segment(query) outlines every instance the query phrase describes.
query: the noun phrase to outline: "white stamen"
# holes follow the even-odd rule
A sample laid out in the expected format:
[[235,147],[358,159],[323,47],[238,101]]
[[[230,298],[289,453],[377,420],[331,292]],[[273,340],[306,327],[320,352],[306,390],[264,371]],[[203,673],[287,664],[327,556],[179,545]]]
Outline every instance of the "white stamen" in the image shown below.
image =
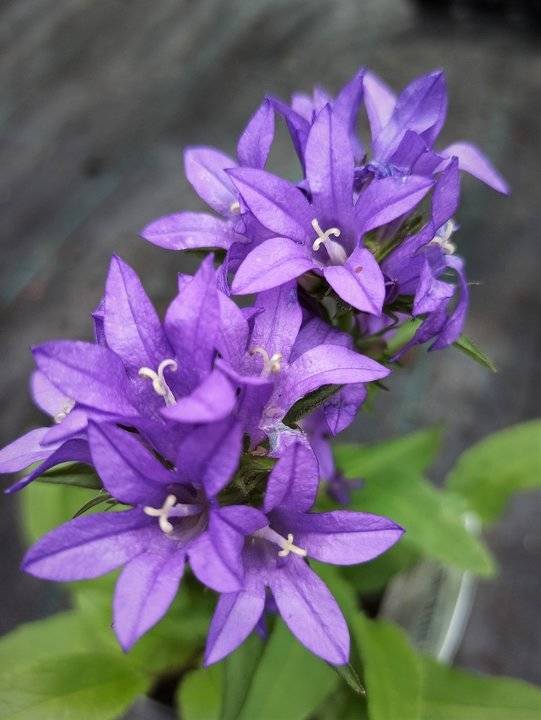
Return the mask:
[[187,517],[197,515],[201,513],[203,509],[201,505],[197,504],[192,504],[178,503],[176,496],[171,494],[167,496],[162,507],[158,508],[147,506],[143,507],[143,512],[149,516],[159,518],[159,525],[161,530],[166,534],[170,534],[174,528],[169,519],[171,517]]
[[324,231],[315,217],[311,223],[313,228],[317,235],[317,237],[311,246],[314,251],[318,251],[323,244],[332,263],[337,265],[346,263],[347,255],[341,244],[331,239],[331,236],[340,237],[341,233],[340,228],[332,227]]
[[230,205],[229,209],[232,214],[240,214],[241,208],[240,202],[236,201],[235,201],[230,204]]
[[453,219],[450,219],[438,229],[435,236],[432,240],[431,243],[439,245],[445,254],[451,255],[456,252],[456,246],[450,239],[453,233],[459,228]]
[[53,419],[56,424],[60,424],[69,414],[73,409],[75,405],[75,401],[69,400],[62,408],[59,412],[54,415]]
[[176,400],[164,377],[164,372],[166,368],[170,368],[174,371],[176,371],[178,366],[176,361],[172,359],[166,359],[161,361],[156,372],[152,368],[144,367],[140,368],[138,372],[139,376],[147,378],[151,380],[154,391],[159,395],[164,398],[166,405],[170,406],[175,404]]
[[260,346],[256,346],[250,349],[250,354],[254,355],[258,354],[262,356],[264,365],[261,374],[263,376],[280,372],[281,368],[281,363],[283,358],[282,353],[278,352],[269,357],[267,350]]
[[293,544],[294,538],[293,534],[289,533],[288,532],[287,539],[269,527],[265,527],[253,533],[253,537],[258,537],[266,540],[280,547],[282,549],[278,551],[278,556],[283,557],[287,557],[291,552],[301,557],[307,557],[307,551]]

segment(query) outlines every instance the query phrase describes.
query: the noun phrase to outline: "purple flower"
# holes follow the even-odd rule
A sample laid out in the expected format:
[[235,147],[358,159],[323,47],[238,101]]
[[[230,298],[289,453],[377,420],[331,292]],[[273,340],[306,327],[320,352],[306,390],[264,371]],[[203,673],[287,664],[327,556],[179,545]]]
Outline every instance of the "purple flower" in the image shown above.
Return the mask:
[[306,562],[307,557],[338,565],[356,564],[376,557],[397,542],[403,531],[399,526],[385,518],[363,513],[340,511],[321,513],[309,512],[315,500],[318,484],[318,467],[314,454],[300,443],[290,446],[280,459],[269,477],[263,507],[270,524],[255,532],[244,543],[245,580],[242,590],[221,594],[210,626],[205,657],[206,664],[217,662],[241,644],[257,625],[264,611],[268,592],[272,593],[276,607],[293,634],[310,650],[333,664],[345,664],[349,656],[349,636],[345,620],[330,591]]
[[244,571],[241,558],[244,536],[255,532],[266,524],[265,515],[251,507],[234,505],[219,508],[215,496],[229,481],[237,465],[241,439],[240,429],[233,423],[222,422],[189,436],[180,447],[176,470],[167,469],[134,435],[109,424],[89,424],[89,441],[93,462],[108,492],[118,501],[134,507],[118,512],[103,512],[77,518],[50,532],[28,551],[22,567],[33,576],[58,581],[72,581],[97,577],[118,567],[125,566],[117,584],[114,601],[114,629],[123,648],[128,649],[165,614],[178,590],[186,559],[199,580],[218,592],[231,592],[242,587]]

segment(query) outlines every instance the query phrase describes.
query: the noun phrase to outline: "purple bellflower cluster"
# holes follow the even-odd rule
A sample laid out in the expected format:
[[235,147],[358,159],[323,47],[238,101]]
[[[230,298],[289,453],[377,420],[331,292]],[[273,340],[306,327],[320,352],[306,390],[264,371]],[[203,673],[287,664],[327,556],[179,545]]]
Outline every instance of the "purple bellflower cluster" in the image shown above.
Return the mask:
[[[195,147],[185,151],[185,174],[197,192],[220,217],[186,211],[160,218],[143,229],[143,238],[170,250],[213,249],[194,276],[178,275],[178,292],[161,321],[134,270],[116,256],[111,263],[102,302],[93,314],[95,342],[52,341],[33,348],[37,368],[30,383],[34,400],[54,424],[32,430],[0,451],[0,473],[27,471],[7,492],[17,491],[62,463],[86,464],[93,468],[113,509],[79,516],[46,535],[28,551],[22,567],[34,576],[59,581],[91,579],[121,567],[114,598],[114,631],[126,651],[163,616],[173,601],[187,567],[202,584],[220,594],[208,633],[205,661],[208,665],[222,659],[264,624],[265,613],[278,612],[301,644],[337,666],[349,660],[349,633],[334,596],[310,566],[310,559],[337,565],[361,564],[378,556],[398,541],[404,530],[388,518],[342,509],[317,511],[318,491],[323,487],[340,505],[347,505],[351,486],[335,470],[329,439],[351,425],[366,398],[368,384],[377,385],[411,346],[431,341],[431,349],[445,348],[460,338],[468,307],[468,284],[453,242],[461,169],[506,193],[506,183],[475,147],[461,142],[440,150],[433,148],[446,116],[446,87],[439,71],[415,80],[397,97],[372,72],[359,71],[334,99],[318,88],[312,96],[294,95],[290,105],[270,96],[253,115],[238,142],[236,160],[210,147]],[[296,184],[265,171],[277,116],[285,120],[303,174]],[[395,353],[386,352],[386,340],[412,318],[418,321],[410,338]],[[361,104],[366,112],[372,137],[366,149],[355,132]],[[251,305],[241,308],[232,300],[235,295],[255,295]]]

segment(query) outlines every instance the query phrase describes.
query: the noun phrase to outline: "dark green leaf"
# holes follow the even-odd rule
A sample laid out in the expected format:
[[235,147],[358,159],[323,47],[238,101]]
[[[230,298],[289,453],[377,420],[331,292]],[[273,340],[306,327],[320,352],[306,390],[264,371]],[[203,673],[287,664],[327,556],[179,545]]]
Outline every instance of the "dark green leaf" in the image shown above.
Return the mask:
[[210,667],[190,672],[183,678],[177,692],[177,704],[182,720],[219,720],[221,710],[223,687],[223,666],[219,664]]
[[59,484],[91,489],[101,489],[103,486],[101,481],[94,469],[89,466],[82,463],[68,462],[57,466],[47,471],[37,479],[43,483]]
[[359,614],[352,623],[353,634],[360,650],[364,666],[364,680],[366,687],[369,716],[370,720],[419,720],[421,716],[421,698],[422,678],[420,662],[405,635],[399,628],[383,621],[372,621]]
[[143,672],[133,667],[122,658],[106,654],[75,654],[57,658],[43,658],[23,669],[11,671],[9,667],[4,667],[0,674],[0,717],[4,720],[55,720],[71,718],[79,720],[113,720],[141,694],[147,689],[149,682]]
[[104,492],[99,494],[87,502],[80,508],[77,511],[74,515],[74,518],[79,516],[105,503],[109,503],[109,506],[117,504],[110,494]]
[[342,385],[324,385],[296,402],[284,418],[284,424],[291,426],[295,425],[300,420],[318,407],[341,389]]
[[450,489],[465,496],[470,506],[484,522],[493,522],[500,516],[508,500],[513,493],[535,488],[541,486],[541,420],[535,420],[514,426],[489,436],[463,453],[448,476],[447,484]]
[[475,345],[473,341],[464,335],[463,335],[452,345],[476,362],[493,372],[497,372],[497,368],[487,355],[479,348]]
[[423,658],[422,663],[424,674],[423,707],[422,720],[538,720],[541,716],[541,690],[524,682],[508,678],[487,677],[443,666],[431,659]]

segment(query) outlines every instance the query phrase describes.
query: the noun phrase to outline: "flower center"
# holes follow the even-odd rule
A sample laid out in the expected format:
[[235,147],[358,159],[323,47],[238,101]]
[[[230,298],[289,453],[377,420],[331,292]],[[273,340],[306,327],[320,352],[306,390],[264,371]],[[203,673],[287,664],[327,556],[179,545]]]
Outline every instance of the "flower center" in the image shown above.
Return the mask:
[[269,527],[265,527],[254,532],[252,536],[264,539],[282,548],[278,552],[278,556],[283,557],[287,557],[291,552],[301,557],[307,557],[307,551],[293,544],[294,538],[293,534],[289,533],[288,532],[287,539]]
[[175,404],[176,400],[164,377],[164,372],[166,368],[170,368],[174,371],[176,371],[178,366],[176,361],[172,359],[166,359],[159,363],[157,372],[150,368],[146,367],[140,368],[138,372],[139,376],[147,378],[151,380],[154,391],[159,395],[164,398],[166,405],[170,406]]
[[282,353],[278,352],[269,357],[268,353],[262,346],[256,346],[250,349],[250,354],[252,355],[259,354],[263,359],[263,368],[261,372],[261,376],[266,376],[280,372],[282,360],[283,358]]
[[187,517],[200,514],[202,510],[201,506],[197,504],[190,504],[178,503],[175,495],[172,494],[167,496],[161,508],[155,508],[151,506],[147,506],[143,507],[143,511],[147,516],[159,518],[159,524],[160,528],[165,534],[169,534],[173,532],[174,528],[173,524],[169,520],[170,517]]
[[323,231],[317,219],[315,217],[311,223],[314,230],[317,236],[312,245],[313,251],[318,251],[323,244],[332,263],[337,265],[341,265],[345,263],[347,259],[346,253],[343,247],[337,242],[331,239],[331,236],[340,237],[341,233],[340,229],[335,227],[328,228],[327,230]]
[[54,415],[53,419],[56,424],[60,424],[69,414],[73,409],[75,405],[75,400],[68,400],[59,412]]
[[439,245],[445,254],[450,255],[454,254],[456,251],[456,246],[450,239],[454,232],[459,228],[453,219],[450,219],[436,231],[436,234],[430,243]]

